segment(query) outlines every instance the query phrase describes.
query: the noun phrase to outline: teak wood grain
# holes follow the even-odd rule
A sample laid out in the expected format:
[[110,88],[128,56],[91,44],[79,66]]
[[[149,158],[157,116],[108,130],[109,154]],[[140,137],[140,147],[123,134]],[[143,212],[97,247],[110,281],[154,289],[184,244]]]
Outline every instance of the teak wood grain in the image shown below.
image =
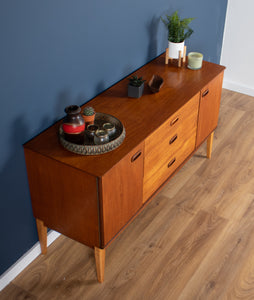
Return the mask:
[[100,247],[99,231],[98,208],[97,181],[96,177],[90,175],[73,168],[70,168],[50,158],[46,157],[27,149],[25,153],[33,211],[35,218],[43,221],[44,225],[80,242],[91,247],[95,246]]
[[144,202],[152,196],[154,192],[156,192],[159,187],[164,183],[185,160],[193,152],[195,148],[196,136],[196,132],[194,131],[187,140],[186,140],[181,144],[181,148],[176,152],[171,153],[167,160],[163,161],[165,162],[159,166],[157,170],[149,176],[144,176],[143,199]]
[[102,224],[103,228],[102,233],[102,247],[105,247],[110,241],[130,220],[142,206],[142,201],[143,171],[144,147],[143,143],[139,145],[132,151],[113,168],[105,175],[101,178],[101,192]]
[[223,74],[221,73],[201,90],[200,95],[199,117],[198,121],[197,142],[197,146],[199,146],[217,126],[220,105],[221,95],[221,89],[223,78]]
[[197,94],[177,112],[165,122],[156,130],[145,140],[145,173],[149,172],[149,167],[151,167],[150,159],[153,160],[158,159],[158,156],[162,156],[169,151],[169,152],[173,152],[179,147],[179,143],[188,139],[190,134],[194,130],[195,132],[197,127],[197,123],[199,100],[199,94]]
[[38,235],[40,243],[41,250],[41,254],[46,254],[47,252],[47,228],[44,224],[44,222],[38,219],[36,219],[36,223],[37,227]]
[[[111,114],[121,120],[126,130],[126,137],[122,144],[115,150],[102,155],[88,156],[77,155],[67,151],[59,143],[57,137],[60,121],[24,145],[27,168],[34,216],[44,224],[43,228],[48,227],[57,231],[94,249],[104,250],[135,218],[171,176],[176,173],[191,156],[199,145],[213,132],[217,125],[224,67],[210,63],[204,61],[203,68],[194,72],[185,66],[180,69],[164,65],[163,54],[137,71],[137,73],[144,73],[146,77],[151,77],[155,73],[164,79],[164,86],[160,93],[154,95],[146,89],[142,99],[131,99],[126,96],[127,77],[94,99],[89,103],[96,111]],[[100,255],[95,255],[99,281],[103,280],[104,264],[101,263]],[[41,237],[41,226],[37,226]],[[42,240],[40,244],[44,245],[46,241]]]
[[[195,148],[197,123],[199,100],[199,93],[187,103],[148,137],[145,141],[144,179],[144,196],[143,201],[145,202],[169,176]],[[184,150],[188,144],[188,153]]]
[[133,300],[145,299],[150,300],[232,300],[254,299],[254,278],[253,274],[254,262],[254,225],[253,221],[254,217],[254,98],[227,90],[223,90],[218,126],[214,134],[212,159],[206,159],[206,144],[202,145],[192,157],[147,206],[128,228],[106,250],[106,261],[105,280],[103,284],[98,284],[94,264],[94,253],[91,249],[62,235],[49,247],[47,255],[37,257],[27,268],[0,293],[0,300],[19,299],[55,299],[92,300],[97,299],[110,300],[114,299]]
[[105,249],[102,249],[95,247],[95,257],[97,273],[97,277],[99,282],[102,283],[104,281],[104,277],[105,259]]
[[128,79],[126,78],[99,95],[88,104],[94,107],[96,111],[111,114],[120,120],[125,127],[127,134],[123,144],[112,152],[106,153],[99,157],[93,156],[86,156],[81,160],[79,155],[74,155],[66,150],[59,144],[57,136],[59,125],[58,123],[48,129],[24,145],[26,149],[30,149],[65,164],[81,170],[98,177],[102,176],[134,148],[143,141],[156,129],[180,108],[194,96],[213,79],[224,70],[224,67],[208,62],[204,62],[203,68],[197,71],[189,70],[186,66],[178,68],[164,64],[164,54],[138,70],[134,73],[140,75],[149,80],[155,72],[164,79],[164,85],[158,94],[152,94],[146,86],[144,94],[140,99],[132,99],[127,97],[127,89]]

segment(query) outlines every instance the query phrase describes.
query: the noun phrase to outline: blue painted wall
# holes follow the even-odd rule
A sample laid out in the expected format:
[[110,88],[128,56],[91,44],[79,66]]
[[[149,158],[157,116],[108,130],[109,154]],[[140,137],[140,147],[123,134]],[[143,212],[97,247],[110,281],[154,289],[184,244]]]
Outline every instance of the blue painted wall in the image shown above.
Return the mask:
[[137,0],[98,0],[88,1],[46,0],[42,1],[30,0],[1,0],[0,7],[0,93],[1,107],[0,124],[1,128],[0,167],[0,186],[1,190],[0,207],[0,275],[37,242],[37,236],[35,222],[32,213],[22,144],[64,116],[64,107],[73,103],[83,104],[105,89],[164,51],[167,45],[167,30],[160,20],[160,16],[178,9],[181,17],[195,17],[192,26],[195,32],[187,43],[188,51],[194,50],[203,52],[206,60],[219,63],[220,57],[227,0],[159,0],[153,1]]

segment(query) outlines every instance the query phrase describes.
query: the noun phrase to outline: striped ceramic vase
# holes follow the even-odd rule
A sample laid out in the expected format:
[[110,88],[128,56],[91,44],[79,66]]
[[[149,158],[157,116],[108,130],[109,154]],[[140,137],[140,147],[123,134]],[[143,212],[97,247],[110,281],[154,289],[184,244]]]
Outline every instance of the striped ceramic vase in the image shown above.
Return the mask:
[[64,132],[65,139],[70,142],[73,143],[78,144],[82,144],[84,141],[84,137],[85,123],[83,118],[81,114],[81,108],[77,105],[72,105],[65,108],[66,116],[63,120],[62,128]]

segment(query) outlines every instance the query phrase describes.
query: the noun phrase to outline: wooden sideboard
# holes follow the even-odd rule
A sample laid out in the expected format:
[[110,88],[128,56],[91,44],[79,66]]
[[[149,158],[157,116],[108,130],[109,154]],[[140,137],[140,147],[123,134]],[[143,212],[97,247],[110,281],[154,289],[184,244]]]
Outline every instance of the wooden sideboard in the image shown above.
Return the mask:
[[189,69],[184,65],[181,69],[174,65],[165,65],[164,54],[134,72],[148,81],[155,74],[160,75],[164,80],[164,84],[159,93],[152,94],[146,84],[143,97],[136,99],[127,97],[127,88],[128,78],[124,79],[89,102],[97,112],[103,112],[114,116],[120,120],[126,129],[126,138],[118,148],[105,154],[93,156],[84,156],[72,153],[63,148],[58,141],[58,132],[61,121],[57,123],[24,145],[25,154],[33,211],[36,221],[42,253],[47,253],[47,228],[53,229],[90,247],[94,248],[98,281],[102,282],[104,277],[105,249],[114,239],[137,215],[170,178],[195,152],[202,143],[207,140],[207,157],[211,157],[213,133],[217,125],[221,95],[224,67],[204,61],[202,69],[194,71]]

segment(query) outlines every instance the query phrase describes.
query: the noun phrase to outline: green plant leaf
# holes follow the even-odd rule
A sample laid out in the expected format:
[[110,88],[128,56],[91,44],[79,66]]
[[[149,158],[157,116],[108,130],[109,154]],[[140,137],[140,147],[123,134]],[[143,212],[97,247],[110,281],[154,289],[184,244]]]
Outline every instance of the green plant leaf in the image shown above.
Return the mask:
[[167,15],[166,16],[167,20],[166,20],[161,17],[162,22],[164,23],[168,30],[168,40],[175,43],[183,42],[186,39],[190,37],[193,32],[193,31],[188,25],[195,19],[193,18],[186,18],[181,20],[178,15],[178,11],[175,11],[171,16]]

